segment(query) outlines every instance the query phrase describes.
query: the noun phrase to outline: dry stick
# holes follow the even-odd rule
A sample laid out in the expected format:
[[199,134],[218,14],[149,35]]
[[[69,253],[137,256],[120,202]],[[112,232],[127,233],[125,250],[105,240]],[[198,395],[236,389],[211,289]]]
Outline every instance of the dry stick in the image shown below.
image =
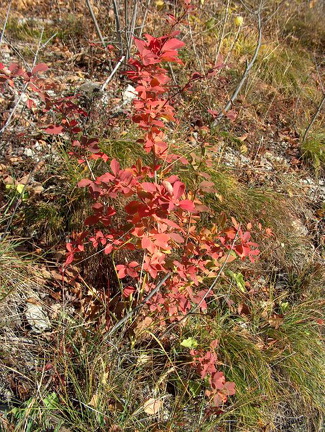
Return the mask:
[[287,0],[282,0],[277,6],[274,12],[269,16],[268,17],[266,20],[266,22],[269,22],[273,17],[280,9],[283,4],[287,3]]
[[143,36],[142,35],[143,30],[147,16],[151,0],[148,0],[145,11],[143,19],[141,24],[139,33],[139,37]]
[[240,0],[240,2],[242,5],[249,13],[254,14],[254,11],[253,6],[248,7],[242,0]]
[[132,41],[134,34],[136,20],[138,4],[137,0],[135,2],[135,3],[132,16],[131,24],[129,30],[129,35],[127,41],[127,45],[126,60],[128,60],[130,55],[131,45],[132,47]]
[[215,63],[217,63],[220,52],[220,51],[224,37],[225,32],[225,28],[228,16],[229,6],[230,0],[228,0],[227,3],[224,19],[222,26],[222,33],[220,37],[219,43],[217,47],[215,58]]
[[[226,65],[227,65],[229,58],[232,52],[239,37],[240,32],[242,28],[242,25],[240,25],[237,30],[236,34],[231,46],[223,63]],[[217,58],[216,61],[217,63]]]
[[112,79],[115,74],[123,62],[125,58],[125,56],[122,56],[121,58],[109,76],[103,85],[101,89],[101,91],[104,91],[106,87]]
[[262,38],[262,30],[260,10],[258,12],[258,41],[252,58],[250,62],[246,66],[245,70],[239,83],[236,89],[225,107],[222,112],[220,112],[218,116],[212,124],[214,127],[218,125],[220,121],[230,109],[237,98],[240,91],[248,76],[250,71],[254,65],[258,55],[261,46]]
[[0,41],[0,45],[2,44],[5,31],[9,17],[12,1],[13,0],[11,0],[8,6],[7,12],[6,15],[4,24],[1,34]]
[[[29,83],[25,83],[25,84],[20,95],[19,96],[7,120],[4,125],[1,129],[0,132],[0,137],[1,137],[3,133],[7,128],[11,122],[12,119],[15,113],[18,108],[19,104],[21,100],[24,95]],[[1,145],[0,148],[2,147]]]
[[120,18],[119,19],[118,9],[117,5],[116,0],[113,0],[113,4],[115,20],[116,24],[116,30],[118,37],[120,45],[120,52],[123,52],[123,41],[121,33]]
[[21,61],[25,66],[26,67],[28,66],[27,62],[23,56],[17,48],[4,36],[3,38],[5,42],[12,50],[21,60]]
[[193,38],[192,27],[191,29],[190,21],[188,25],[189,26],[189,30],[190,38],[192,43],[193,51],[198,62],[200,66],[201,72],[204,73],[204,67],[201,60],[201,56],[199,56],[198,51],[197,53],[195,42]]
[[127,54],[128,48],[128,42],[129,42],[127,30],[129,23],[128,5],[128,1],[126,0],[124,0],[124,35],[126,43],[126,56],[128,59],[128,52]]
[[325,101],[325,93],[323,93],[323,97],[319,104],[317,109],[313,116],[311,121],[305,131],[302,139],[302,143],[304,143],[306,140],[307,136],[315,121],[317,117],[321,111],[323,105]]
[[96,29],[96,31],[104,47],[106,47],[106,45],[105,41],[103,37],[100,29],[96,18],[92,7],[89,0],[86,0],[86,3],[90,13]]
[[122,319],[111,329],[107,335],[109,337],[113,335],[122,325],[136,313],[145,306],[146,303],[158,292],[161,287],[166,281],[166,280],[170,278],[171,274],[172,273],[169,273],[165,275],[165,276],[158,284],[154,290],[150,292],[146,298],[136,307],[132,310]]

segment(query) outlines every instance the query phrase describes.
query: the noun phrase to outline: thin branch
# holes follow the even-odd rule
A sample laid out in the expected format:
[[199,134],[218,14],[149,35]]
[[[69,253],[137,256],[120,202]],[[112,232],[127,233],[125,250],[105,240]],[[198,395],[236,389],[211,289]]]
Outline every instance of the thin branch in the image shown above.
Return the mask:
[[12,50],[21,60],[22,64],[26,67],[28,67],[28,63],[27,62],[23,56],[17,48],[4,36],[3,38],[5,42]]
[[25,83],[25,84],[11,111],[9,116],[6,121],[3,127],[1,128],[0,133],[0,137],[2,136],[3,132],[7,129],[10,124],[15,113],[19,106],[21,100],[25,94],[25,92],[27,89],[29,83]]
[[37,48],[36,52],[34,56],[33,64],[32,68],[35,67],[38,57],[39,53],[41,49],[42,45],[41,45],[44,32],[44,26],[41,31],[41,34],[39,39]]
[[147,15],[148,13],[151,0],[148,0],[145,11],[142,22],[140,27],[139,36],[140,38],[142,35],[143,29],[146,21]]
[[219,42],[217,46],[215,57],[215,63],[217,63],[221,48],[224,38],[225,33],[225,29],[227,21],[229,10],[229,8],[230,0],[227,1],[226,9],[222,26],[222,32],[220,37]]
[[115,74],[123,62],[125,58],[125,56],[122,56],[121,58],[109,76],[103,85],[101,89],[101,91],[104,91],[106,87],[112,79]]
[[143,308],[148,301],[156,294],[157,294],[163,284],[171,277],[171,273],[169,273],[165,275],[165,276],[158,284],[154,290],[150,292],[146,298],[137,306],[132,310],[122,319],[108,332],[107,336],[110,337],[127,321],[136,313]]
[[90,13],[96,29],[96,31],[104,47],[106,47],[106,45],[105,41],[103,37],[100,29],[95,15],[92,7],[89,0],[86,0],[86,3]]
[[251,70],[255,63],[261,46],[262,40],[262,31],[261,14],[259,9],[257,13],[258,17],[258,39],[256,47],[252,58],[250,62],[246,64],[246,68],[238,85],[225,107],[219,114],[215,120],[212,124],[214,126],[218,125],[220,121],[231,108],[238,96]]
[[128,38],[127,43],[127,48],[126,59],[127,61],[130,55],[130,52],[135,29],[136,20],[138,7],[138,1],[136,0],[134,6],[131,23],[130,25]]
[[6,15],[5,20],[1,34],[0,41],[0,45],[2,44],[5,31],[8,21],[11,7],[12,3],[12,0],[11,0],[8,6],[8,7]]
[[120,45],[120,52],[123,52],[123,41],[121,33],[121,28],[119,15],[116,0],[113,0],[113,4],[115,20],[116,24],[116,30]]
[[315,121],[317,117],[321,111],[325,101],[325,94],[324,92],[322,99],[319,104],[317,109],[312,118],[308,126],[305,131],[302,139],[302,143],[306,142],[307,136]]

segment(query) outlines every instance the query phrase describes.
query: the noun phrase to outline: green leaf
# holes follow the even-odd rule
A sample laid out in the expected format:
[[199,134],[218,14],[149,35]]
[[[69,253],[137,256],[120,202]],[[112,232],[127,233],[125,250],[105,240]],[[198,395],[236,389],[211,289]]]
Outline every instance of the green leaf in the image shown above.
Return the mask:
[[185,348],[195,349],[198,345],[198,344],[197,340],[191,337],[188,338],[183,340],[180,344],[182,346],[187,347]]
[[43,400],[44,405],[49,409],[53,409],[57,408],[59,400],[57,394],[54,392],[52,392],[45,398]]
[[229,270],[228,272],[230,276],[234,279],[238,287],[242,292],[246,293],[245,283],[243,275],[240,273],[235,273]]

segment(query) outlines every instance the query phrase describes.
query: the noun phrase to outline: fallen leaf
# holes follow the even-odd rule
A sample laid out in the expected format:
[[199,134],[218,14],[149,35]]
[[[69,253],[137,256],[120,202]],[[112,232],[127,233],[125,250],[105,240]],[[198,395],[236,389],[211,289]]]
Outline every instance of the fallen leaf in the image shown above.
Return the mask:
[[95,393],[92,397],[88,404],[89,405],[94,407],[95,409],[98,405],[98,401],[99,399],[98,394]]
[[283,324],[284,316],[280,314],[273,314],[269,320],[268,321],[271,327],[277,329]]
[[150,398],[144,404],[143,408],[145,413],[149,415],[153,415],[157,414],[162,407],[163,405],[163,401],[158,399]]

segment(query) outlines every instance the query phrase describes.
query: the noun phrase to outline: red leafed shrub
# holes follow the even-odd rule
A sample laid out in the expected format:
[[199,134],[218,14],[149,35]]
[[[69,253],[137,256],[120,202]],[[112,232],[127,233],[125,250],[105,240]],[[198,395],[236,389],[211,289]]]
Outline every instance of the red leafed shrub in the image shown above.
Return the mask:
[[[180,33],[173,31],[169,34],[158,38],[145,34],[145,40],[135,39],[137,52],[129,62],[130,68],[126,75],[136,84],[137,98],[133,101],[134,109],[132,120],[144,134],[138,142],[151,157],[151,163],[144,166],[140,160],[133,166],[123,168],[119,161],[100,152],[98,141],[84,137],[73,142],[82,159],[86,152],[94,159],[102,159],[108,166],[106,172],[98,177],[82,179],[77,185],[81,188],[87,188],[93,200],[92,213],[84,222],[89,231],[80,234],[67,245],[67,265],[76,259],[76,254],[82,253],[85,242],[111,256],[120,288],[114,294],[130,301],[132,306],[142,305],[141,314],[153,313],[161,325],[178,321],[194,309],[206,312],[208,305],[206,300],[213,295],[214,280],[225,264],[237,258],[253,260],[258,253],[255,243],[250,241],[250,233],[243,231],[240,225],[233,219],[233,226],[222,232],[216,227],[199,229],[200,213],[207,210],[194,194],[186,191],[186,186],[172,170],[174,159],[186,165],[187,160],[176,153],[177,149],[169,144],[165,133],[166,123],[176,122],[175,109],[170,103],[168,96],[170,78],[163,64],[170,62],[182,65],[177,52],[185,44],[175,37]],[[206,393],[215,407],[226,401],[228,395],[234,394],[234,384],[226,381],[224,375],[216,369],[217,357],[212,348],[209,352],[192,351],[193,363],[203,378],[208,378],[209,389]],[[117,261],[120,256],[133,256],[130,260]],[[66,130],[69,120],[59,126]]]
[[206,351],[200,350],[191,350],[190,352],[193,358],[193,364],[202,379],[206,378],[208,380],[209,388],[205,393],[207,397],[211,400],[211,407],[217,408],[227,401],[228,396],[235,394],[235,382],[227,382],[223,372],[218,371],[216,365],[218,359],[215,350],[218,344],[218,340],[213,340],[210,345],[210,350]]

